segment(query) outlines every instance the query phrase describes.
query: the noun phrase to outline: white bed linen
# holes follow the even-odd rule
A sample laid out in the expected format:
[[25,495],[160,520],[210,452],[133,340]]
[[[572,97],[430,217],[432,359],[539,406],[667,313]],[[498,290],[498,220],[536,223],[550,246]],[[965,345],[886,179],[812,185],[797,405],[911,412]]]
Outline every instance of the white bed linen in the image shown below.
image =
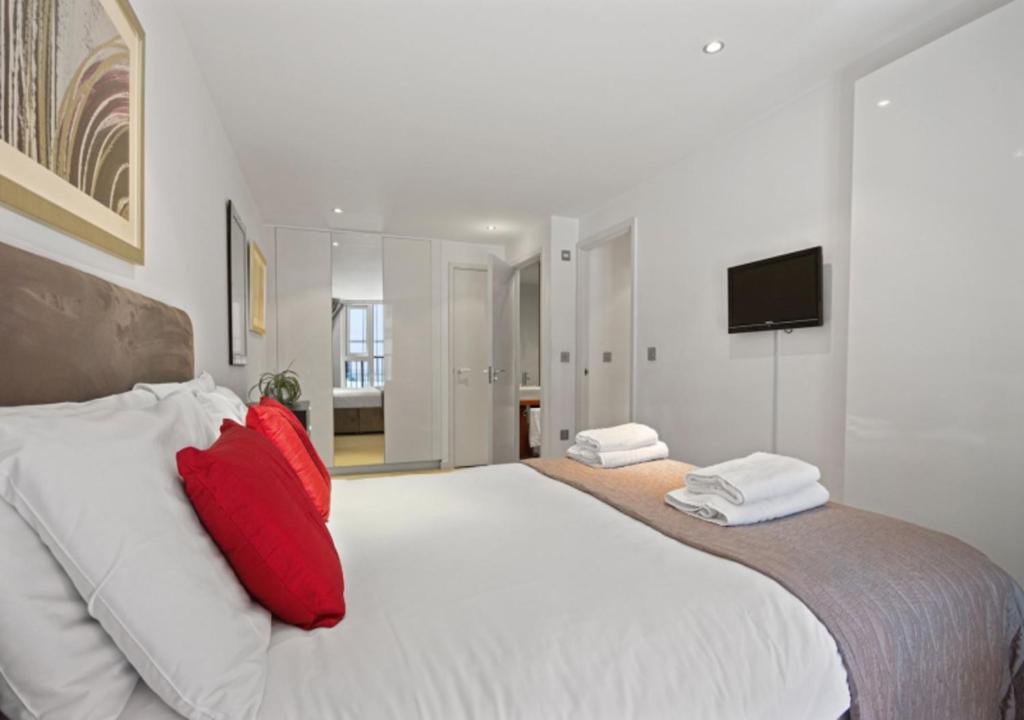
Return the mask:
[[382,407],[383,399],[381,388],[370,387],[366,388],[333,388],[333,408],[340,409],[373,408]]
[[[334,482],[330,524],[344,564],[348,615],[336,628],[308,633],[281,624],[274,627],[261,720],[383,718],[646,718],[834,720],[849,707],[846,675],[832,637],[803,604],[773,581],[752,570],[677,543],[590,497],[521,465],[503,465],[444,474]],[[121,719],[162,720],[158,702],[141,687]]]

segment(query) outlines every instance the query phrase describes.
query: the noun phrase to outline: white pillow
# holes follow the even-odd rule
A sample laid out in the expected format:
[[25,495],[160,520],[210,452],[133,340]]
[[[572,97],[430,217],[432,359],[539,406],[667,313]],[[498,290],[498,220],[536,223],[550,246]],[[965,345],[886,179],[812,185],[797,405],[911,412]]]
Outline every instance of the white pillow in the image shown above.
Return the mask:
[[222,397],[230,404],[236,414],[240,419],[240,423],[244,425],[246,416],[248,412],[248,405],[235,393],[231,389],[221,386],[216,386],[213,393]]
[[[138,681],[138,675],[101,626],[89,615],[84,601],[46,546],[13,508],[0,500],[0,648],[0,711],[12,720],[33,720],[37,718],[111,718],[120,714]],[[132,391],[84,403],[65,403],[0,408],[0,423],[19,424],[24,417],[64,417],[108,409],[153,405],[157,400],[148,392]]]
[[115,718],[120,715],[138,681],[138,675],[104,630],[88,613],[85,603],[46,546],[12,507],[0,500],[0,675],[0,711],[11,720],[34,720],[38,718],[78,720]]
[[224,419],[230,419],[244,425],[247,412],[247,405],[232,391],[228,388],[216,385],[212,375],[203,371],[196,379],[181,383],[139,383],[134,386],[134,390],[148,392],[158,399],[163,399],[176,392],[186,391],[196,396],[211,420],[217,432]]
[[133,390],[144,390],[150,392],[158,399],[163,399],[174,393],[184,389],[190,392],[213,392],[216,386],[214,380],[208,372],[203,372],[196,378],[186,382],[156,383],[138,383],[134,386]]
[[56,557],[99,622],[150,687],[178,712],[196,720],[229,719],[245,720],[255,717],[264,690],[270,629],[270,614],[253,603],[196,517],[176,473],[175,453],[185,446],[207,447],[213,440],[208,419],[191,393],[177,392],[151,406],[52,419],[26,418],[0,427],[0,496],[16,508]]

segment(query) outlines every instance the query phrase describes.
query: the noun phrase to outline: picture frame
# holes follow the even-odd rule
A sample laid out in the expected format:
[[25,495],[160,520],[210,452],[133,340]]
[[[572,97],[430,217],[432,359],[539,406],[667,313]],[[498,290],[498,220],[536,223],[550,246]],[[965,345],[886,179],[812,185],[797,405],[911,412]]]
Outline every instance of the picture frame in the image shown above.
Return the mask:
[[265,257],[255,241],[250,241],[249,249],[249,331],[261,336],[266,333],[266,312],[267,266]]
[[144,264],[144,127],[145,33],[128,0],[52,0],[28,4],[12,15],[0,14],[0,53],[10,61],[20,91],[0,97],[0,204],[133,264]]
[[234,366],[243,366],[247,364],[248,306],[249,302],[248,283],[248,273],[249,251],[245,226],[233,203],[229,200],[227,204],[227,221],[228,315],[229,363]]

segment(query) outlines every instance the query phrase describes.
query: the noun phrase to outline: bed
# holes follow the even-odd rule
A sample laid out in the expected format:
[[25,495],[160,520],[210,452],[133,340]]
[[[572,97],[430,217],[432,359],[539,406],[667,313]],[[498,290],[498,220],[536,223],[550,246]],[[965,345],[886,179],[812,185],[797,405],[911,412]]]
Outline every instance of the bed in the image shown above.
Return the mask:
[[334,435],[376,433],[384,432],[383,389],[374,387],[364,388],[333,388],[333,399]]
[[[308,632],[275,622],[270,630],[265,679],[253,718],[643,718],[764,718],[880,720],[888,716],[851,693],[853,677],[865,677],[865,658],[850,652],[850,638],[826,627],[820,599],[795,596],[790,586],[737,560],[678,541],[655,521],[598,493],[519,464],[469,469],[426,477],[410,476],[335,482],[329,529],[344,563],[348,615],[333,629]],[[0,406],[85,399],[124,391],[140,380],[185,381],[194,377],[190,323],[184,313],[53,262],[0,245],[0,335],[33,341],[7,344],[2,351],[8,382],[0,386]],[[972,650],[942,656],[957,671],[929,679],[935,689],[956,694],[984,657],[996,656],[1009,667],[991,680],[999,688],[962,701],[983,711],[966,715],[929,706],[929,687],[877,673],[859,693],[897,696],[900,718],[1024,718],[1021,623],[1018,588],[980,560],[978,577],[993,587],[970,586],[967,573],[944,577],[943,595],[915,597],[923,607],[919,621],[904,629],[909,642],[925,647],[949,597],[964,605],[993,596],[1008,601],[979,617],[993,629],[983,642],[958,625],[943,640]],[[119,716],[123,720],[156,720],[180,717],[140,680]],[[803,552],[828,552],[827,533],[820,529],[799,544]],[[867,594],[877,598],[904,579],[880,576]],[[863,617],[868,628],[887,611],[883,605]],[[831,583],[845,588],[841,563]],[[893,640],[879,635],[880,647]]]

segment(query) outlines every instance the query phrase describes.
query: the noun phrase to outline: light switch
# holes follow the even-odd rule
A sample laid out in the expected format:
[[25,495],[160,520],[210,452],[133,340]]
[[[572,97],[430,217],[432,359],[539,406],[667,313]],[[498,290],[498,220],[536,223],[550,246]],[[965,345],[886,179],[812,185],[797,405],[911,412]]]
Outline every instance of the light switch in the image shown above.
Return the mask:
[[561,430],[560,431],[560,440],[565,441],[569,440],[569,430],[567,429],[563,429]]
[[647,360],[651,362],[656,361],[657,357],[656,347],[647,347]]
[[608,363],[612,362],[612,352],[608,351],[604,351],[603,354],[603,361],[604,363]]
[[563,363],[570,363],[570,351],[562,351],[560,354],[560,361]]

